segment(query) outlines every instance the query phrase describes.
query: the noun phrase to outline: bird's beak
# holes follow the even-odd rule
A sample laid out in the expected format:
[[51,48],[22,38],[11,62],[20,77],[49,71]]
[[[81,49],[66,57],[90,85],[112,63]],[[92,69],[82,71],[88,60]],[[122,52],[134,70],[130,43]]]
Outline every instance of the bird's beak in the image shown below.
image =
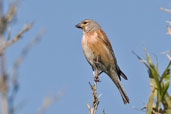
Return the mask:
[[82,28],[80,23],[76,25],[75,26],[75,27],[80,28]]

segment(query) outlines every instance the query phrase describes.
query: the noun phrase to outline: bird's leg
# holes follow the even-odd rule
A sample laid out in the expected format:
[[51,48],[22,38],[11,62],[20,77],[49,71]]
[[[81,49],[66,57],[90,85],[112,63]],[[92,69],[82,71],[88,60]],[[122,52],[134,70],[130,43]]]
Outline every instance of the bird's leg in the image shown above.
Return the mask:
[[98,65],[100,60],[100,56],[99,55],[95,58],[94,59],[94,63],[97,67]]
[[100,82],[99,78],[98,75],[99,77],[98,73],[99,75],[98,70],[94,71],[93,70],[94,81],[96,82]]
[[[94,63],[97,69],[99,68],[100,56],[98,56],[94,59]],[[103,71],[99,71],[101,72],[98,72],[98,76],[103,73]],[[94,73],[93,71],[93,75],[95,75],[95,71]],[[94,69],[92,70],[94,71]]]
[[94,81],[96,82],[100,82],[99,75],[98,76],[99,73],[97,67],[96,69],[96,73],[94,77]]
[[96,66],[96,72],[93,72],[94,78],[95,83],[96,82],[100,82],[99,77],[98,78],[99,74],[101,74],[101,72],[99,73],[98,67],[99,61],[99,57],[98,55],[94,62]]

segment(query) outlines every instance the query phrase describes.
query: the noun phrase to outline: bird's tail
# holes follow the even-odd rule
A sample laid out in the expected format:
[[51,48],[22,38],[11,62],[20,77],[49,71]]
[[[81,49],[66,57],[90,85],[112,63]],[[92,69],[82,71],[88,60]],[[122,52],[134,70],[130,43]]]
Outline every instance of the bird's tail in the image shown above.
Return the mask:
[[129,99],[121,84],[120,81],[117,86],[122,97],[124,104],[129,103]]
[[[111,75],[110,76],[110,77],[119,90],[120,93],[123,100],[124,104],[129,103],[129,99],[127,95],[122,86],[122,84],[121,84],[119,79],[116,73],[115,73]],[[115,76],[115,74],[116,74],[116,75]]]

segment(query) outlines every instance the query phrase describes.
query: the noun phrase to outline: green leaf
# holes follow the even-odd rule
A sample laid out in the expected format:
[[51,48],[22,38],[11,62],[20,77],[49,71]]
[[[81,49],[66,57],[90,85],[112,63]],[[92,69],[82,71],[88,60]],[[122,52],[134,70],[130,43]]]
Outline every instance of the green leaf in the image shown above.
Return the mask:
[[171,109],[167,109],[166,112],[166,114],[171,114]]
[[144,60],[133,51],[132,52],[140,61],[141,62],[149,69],[150,67],[145,60]]
[[[171,110],[171,99],[167,91],[166,93],[162,102],[163,102],[164,109]],[[170,114],[171,114],[171,113],[167,113]]]
[[167,91],[169,87],[170,79],[170,70],[169,68],[167,72],[164,76],[164,80],[165,79],[163,86],[164,85],[162,89],[162,90],[161,96],[162,100]]
[[162,82],[163,78],[164,80],[165,75],[167,72],[171,64],[171,60],[168,65],[164,71],[160,79],[160,82]]
[[161,95],[160,97],[161,90],[161,86],[159,82],[159,76],[158,72],[155,67],[154,64],[153,64],[151,59],[148,53],[147,54],[147,50],[146,53],[147,61],[150,67],[149,71],[151,72],[151,77],[154,78],[155,82],[157,86],[157,105],[158,109],[160,107]]
[[[153,78],[154,78],[158,88],[158,89],[162,88],[160,86],[159,80],[159,76],[158,72],[155,67],[154,64],[153,64],[151,59],[148,53],[146,51],[147,60],[150,67],[150,69],[149,69]],[[159,89],[159,91],[160,91],[160,90]]]
[[[170,69],[169,68],[171,64],[171,60],[168,65],[164,71],[160,79],[160,84],[162,85],[161,98],[163,99],[169,87],[170,81]],[[165,80],[164,82],[162,81]]]
[[154,101],[154,90],[153,90],[150,95],[148,100],[147,107],[146,114],[152,114],[152,110]]
[[[152,89],[152,92],[149,97],[147,107],[146,114],[152,114],[153,108],[154,108],[159,111],[160,109],[162,112],[162,108],[160,107],[160,103],[162,103],[163,108],[164,106],[163,112],[164,110],[163,114],[171,114],[171,96],[169,96],[168,91],[167,93],[169,87],[170,79],[170,72],[171,60],[161,76],[160,78],[158,67],[158,63],[157,62],[156,67],[153,63],[149,55],[145,49],[146,52],[146,55],[147,61],[146,61],[141,58],[134,52],[133,52],[142,63],[147,67],[150,80],[150,85]],[[156,104],[154,104],[154,100],[155,96],[157,99]]]

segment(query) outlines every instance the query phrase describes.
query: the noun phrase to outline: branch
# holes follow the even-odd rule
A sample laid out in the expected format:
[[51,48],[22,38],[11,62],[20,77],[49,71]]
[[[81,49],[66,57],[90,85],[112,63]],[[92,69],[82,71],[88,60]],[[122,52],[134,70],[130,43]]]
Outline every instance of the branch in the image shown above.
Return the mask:
[[55,93],[57,94],[53,97],[49,97],[45,98],[42,104],[42,105],[36,114],[44,114],[45,111],[56,101],[62,96],[63,96],[64,92],[63,90],[62,92]]
[[[0,55],[0,84],[1,100],[1,113],[4,114],[8,114],[8,103],[7,94],[6,96],[7,92],[7,85],[6,81],[7,77],[5,71],[5,56],[3,50]],[[3,41],[4,41],[4,39],[3,32],[5,28],[4,29],[3,20],[3,10],[2,5],[3,7],[2,3],[2,0],[0,0],[0,26],[1,24],[0,29],[0,40]],[[1,44],[3,44],[2,41]]]
[[97,88],[97,82],[99,82],[99,77],[98,79],[99,74],[98,76],[99,72],[98,74],[98,69],[96,69],[96,73],[92,75],[94,76],[94,85],[91,85],[90,81],[89,83],[92,91],[93,99],[92,106],[91,108],[89,104],[87,104],[89,112],[89,114],[96,114],[97,109],[99,104],[99,97],[97,95],[97,90],[96,92]]
[[[1,24],[0,29],[0,33],[1,35],[5,33],[4,32],[8,26],[9,22],[11,22],[14,16],[16,9],[16,5],[14,4],[12,4],[9,9],[7,13],[4,15],[1,14],[0,17],[0,26]],[[0,7],[1,7],[1,6],[0,5]],[[1,11],[1,13],[2,13],[2,12]]]
[[12,44],[19,40],[25,32],[29,30],[33,24],[29,24],[25,25],[23,29],[11,40],[6,43],[6,45],[1,49],[4,49],[8,47]]
[[[26,45],[23,49],[20,56],[16,59],[12,67],[9,71],[8,74],[11,78],[10,82],[11,81],[12,88],[12,92],[10,96],[9,95],[9,99],[10,109],[13,109],[13,102],[18,91],[18,69],[20,65],[23,61],[25,57],[28,53],[34,46],[36,44],[41,40],[39,39],[43,37],[42,36],[44,32],[45,31],[40,31],[35,38]],[[12,114],[14,113],[13,110],[9,110],[13,112],[10,113]]]
[[167,12],[171,12],[171,9],[161,8],[159,9],[163,10]]
[[103,108],[103,114],[105,114],[105,110]]
[[14,4],[13,3],[10,7],[10,8],[4,18],[4,22],[7,24],[12,20],[16,11],[16,5]]
[[168,28],[168,33],[167,34],[171,35],[171,29],[168,25],[167,30]]
[[38,43],[42,37],[42,36],[44,32],[44,30],[41,31],[36,35],[34,39],[29,42],[23,49],[20,55],[15,61],[12,67],[9,72],[10,75],[14,75],[15,73],[13,72],[16,72],[20,64],[21,64],[25,57],[28,53],[34,46],[34,45]]
[[1,100],[2,105],[1,103],[2,107],[2,114],[8,114],[8,103],[7,96],[6,95],[2,95],[1,99],[2,101]]

